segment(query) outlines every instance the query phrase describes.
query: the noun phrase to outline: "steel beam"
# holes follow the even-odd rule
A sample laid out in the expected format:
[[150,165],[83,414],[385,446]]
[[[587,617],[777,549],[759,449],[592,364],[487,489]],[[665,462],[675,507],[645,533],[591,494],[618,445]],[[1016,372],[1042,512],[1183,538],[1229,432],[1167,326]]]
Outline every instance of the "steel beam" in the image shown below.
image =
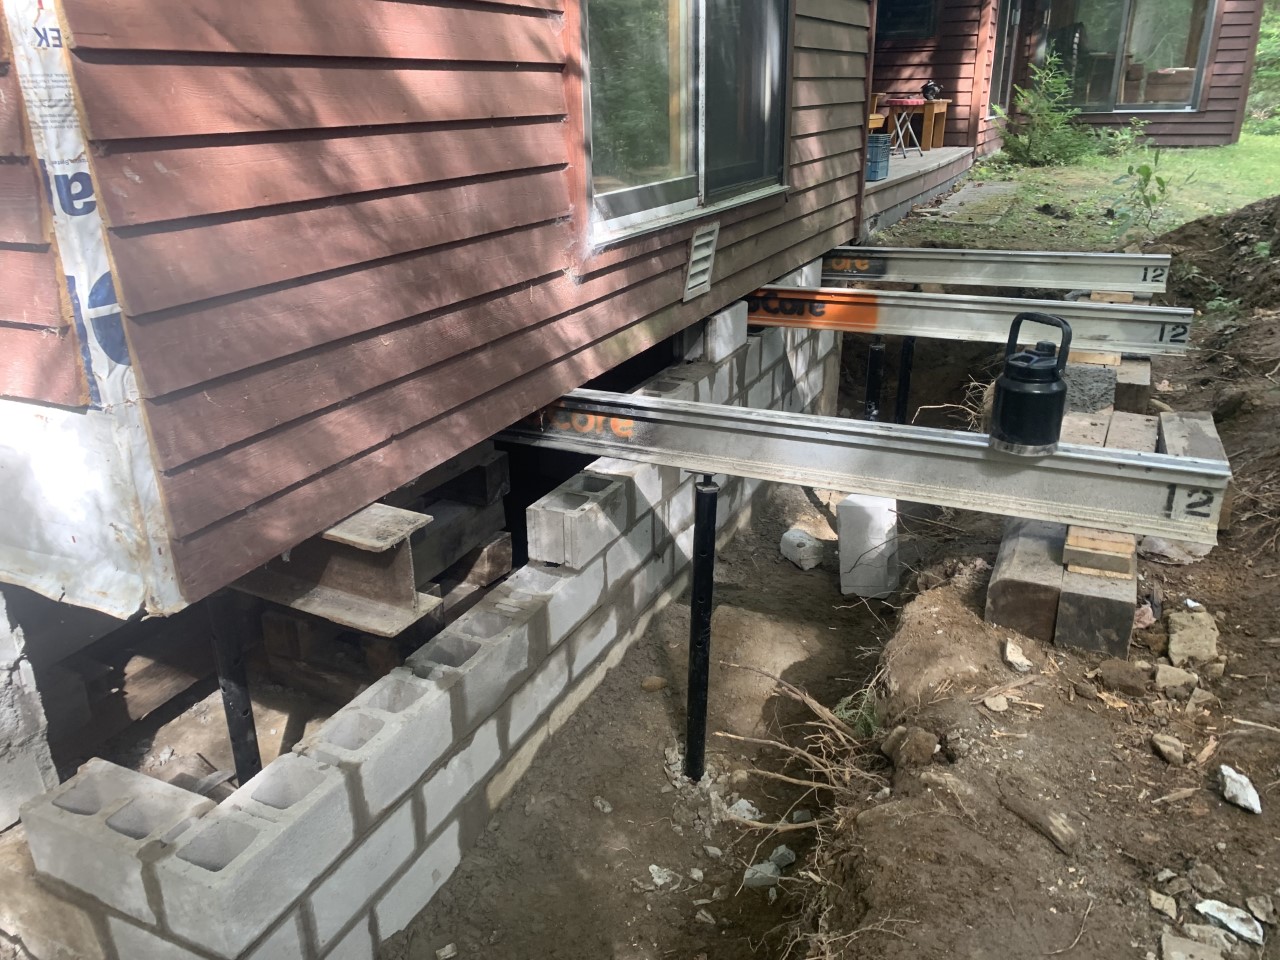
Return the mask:
[[721,474],[811,486],[989,513],[1215,544],[1218,518],[1231,470],[1226,462],[1063,444],[1054,455],[1036,458],[1019,457],[989,449],[986,435],[764,410],[578,390],[544,413],[501,434],[509,442],[674,466],[702,474]]
[[1063,317],[1072,326],[1073,344],[1078,349],[1148,355],[1182,354],[1188,351],[1193,311],[1184,309],[1117,304],[830,288],[808,289],[775,286],[762,288],[749,297],[749,322],[756,325],[838,330],[846,332],[997,343],[1005,343],[1014,317],[1021,312],[1044,312]]
[[837,247],[824,257],[823,281],[852,280],[960,285],[1029,287],[1046,289],[1111,291],[1147,294],[1165,292],[1171,261],[1169,255],[899,248]]

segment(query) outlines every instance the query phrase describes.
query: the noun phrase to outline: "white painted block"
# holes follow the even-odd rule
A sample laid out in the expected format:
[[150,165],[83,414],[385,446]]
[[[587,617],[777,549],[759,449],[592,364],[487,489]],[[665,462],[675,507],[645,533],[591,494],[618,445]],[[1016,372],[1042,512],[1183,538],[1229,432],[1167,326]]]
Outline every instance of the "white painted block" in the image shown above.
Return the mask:
[[461,676],[451,670],[434,680],[415,676],[411,668],[400,668],[379,679],[335,715],[301,745],[302,752],[322,762],[337,766],[359,779],[369,816],[375,818],[412,788],[447,751],[453,740],[451,689]]
[[655,522],[653,512],[646,512],[638,522],[623,536],[618,538],[605,554],[605,591],[610,592],[619,584],[629,579],[653,553]]
[[221,957],[235,958],[284,913],[294,900],[326,870],[351,843],[355,831],[343,772],[299,754],[282,755],[179,838],[173,854],[157,862],[155,868],[167,921],[173,932]]
[[300,918],[296,910],[256,948],[248,956],[245,960],[297,960],[307,954],[300,926]]
[[379,889],[413,856],[416,847],[414,816],[411,803],[406,799],[373,832],[363,837],[355,848],[319,886],[310,896],[317,945],[323,951],[338,933]]
[[32,856],[40,873],[60,880],[141,921],[154,924],[156,917],[144,887],[142,848],[165,848],[195,821],[215,807],[211,801],[164,782],[95,758],[63,785],[25,805],[22,815]]
[[324,960],[373,960],[375,947],[370,921],[373,914],[357,923],[333,948],[332,951],[325,956]]
[[570,646],[563,645],[548,657],[540,669],[513,694],[510,701],[507,743],[510,748],[519,743],[537,721],[560,697],[567,687],[570,679],[569,660]]
[[201,960],[200,956],[181,946],[116,917],[108,917],[108,924],[111,937],[115,944],[116,954],[123,960],[131,960],[145,958],[149,960]]
[[704,359],[712,363],[719,363],[728,359],[740,348],[746,344],[748,321],[748,306],[746,300],[738,301],[707,319],[704,334]]
[[461,857],[459,824],[454,820],[435,838],[404,875],[381,899],[374,910],[381,937],[387,938],[405,928],[430,901],[460,863]]
[[885,598],[897,588],[900,576],[897,547],[897,505],[895,500],[863,495],[851,495],[837,505],[841,586],[842,594],[873,598]]
[[596,557],[626,529],[631,512],[630,485],[604,476],[580,472],[526,509],[529,560],[580,570]]

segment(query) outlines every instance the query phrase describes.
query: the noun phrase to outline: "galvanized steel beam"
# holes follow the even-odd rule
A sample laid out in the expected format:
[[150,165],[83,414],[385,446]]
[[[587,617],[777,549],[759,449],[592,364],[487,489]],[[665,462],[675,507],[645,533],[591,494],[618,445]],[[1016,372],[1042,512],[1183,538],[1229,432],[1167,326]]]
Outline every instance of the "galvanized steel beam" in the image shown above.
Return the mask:
[[819,487],[996,514],[1215,544],[1220,510],[1231,472],[1228,463],[1114,449],[1064,445],[1052,456],[1025,458],[990,450],[986,435],[584,390],[579,389],[542,414],[503,433],[500,438],[509,442],[673,466],[701,474],[721,474]]
[[1014,317],[1021,312],[1044,312],[1063,317],[1072,326],[1073,344],[1077,349],[1149,355],[1181,354],[1188,351],[1193,311],[1179,308],[1118,304],[831,288],[809,289],[773,286],[760,289],[749,297],[749,322],[756,325],[836,330],[846,332],[997,343],[1005,343]]
[[852,280],[963,285],[1031,287],[1046,289],[1108,291],[1150,294],[1165,291],[1172,259],[1166,254],[1137,254],[858,247],[837,247],[824,257],[823,281]]

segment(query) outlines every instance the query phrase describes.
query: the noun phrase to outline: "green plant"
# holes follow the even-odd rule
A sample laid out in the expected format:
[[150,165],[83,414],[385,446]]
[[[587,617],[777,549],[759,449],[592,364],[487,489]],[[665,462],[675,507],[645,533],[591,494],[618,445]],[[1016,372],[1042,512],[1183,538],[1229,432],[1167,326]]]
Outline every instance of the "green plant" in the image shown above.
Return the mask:
[[1194,170],[1176,185],[1168,178],[1159,173],[1160,152],[1158,148],[1153,151],[1151,161],[1128,165],[1127,173],[1118,178],[1113,182],[1125,188],[1124,195],[1112,205],[1118,215],[1121,232],[1125,232],[1136,227],[1149,237],[1155,237],[1154,225],[1178,188],[1191,183],[1195,176]]
[[1112,127],[1102,126],[1093,128],[1093,134],[1096,138],[1096,152],[1104,156],[1113,157],[1127,156],[1144,146],[1143,139],[1145,129],[1149,121],[1133,117],[1125,127]]
[[1071,164],[1096,151],[1096,137],[1074,121],[1081,111],[1071,105],[1072,95],[1071,81],[1056,54],[1050,54],[1041,65],[1031,65],[1031,84],[1026,88],[1014,86],[1014,110],[1010,113],[996,105],[995,110],[1003,125],[1003,149],[1013,162],[1026,166],[1058,166]]
[[854,730],[857,736],[864,738],[871,738],[878,729],[877,702],[874,685],[868,686],[840,700],[835,706],[832,711],[835,716]]
[[1272,247],[1271,242],[1263,241],[1254,244],[1253,251],[1254,258],[1258,260],[1270,260]]

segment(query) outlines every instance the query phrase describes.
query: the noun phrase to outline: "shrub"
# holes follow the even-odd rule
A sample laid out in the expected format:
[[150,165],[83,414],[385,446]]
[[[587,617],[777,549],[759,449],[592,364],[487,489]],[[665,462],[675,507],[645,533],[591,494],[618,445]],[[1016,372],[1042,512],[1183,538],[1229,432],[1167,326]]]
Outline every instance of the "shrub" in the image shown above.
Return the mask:
[[998,115],[1003,122],[1003,148],[1013,162],[1028,166],[1054,166],[1071,164],[1096,151],[1098,138],[1074,121],[1080,111],[1071,105],[1072,93],[1070,77],[1062,70],[1061,62],[1056,54],[1050,54],[1042,65],[1031,65],[1031,84],[1026,88],[1015,86],[1013,114],[996,107]]

